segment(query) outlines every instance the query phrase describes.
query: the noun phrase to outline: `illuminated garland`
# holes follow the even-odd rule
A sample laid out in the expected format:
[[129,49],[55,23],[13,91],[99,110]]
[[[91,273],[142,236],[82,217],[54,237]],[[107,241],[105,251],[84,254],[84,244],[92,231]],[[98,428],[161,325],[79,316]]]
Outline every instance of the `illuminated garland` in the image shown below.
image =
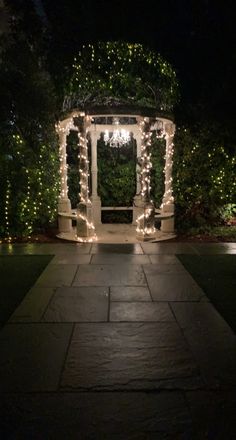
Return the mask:
[[172,173],[173,163],[174,145],[173,141],[174,135],[174,124],[172,124],[170,129],[171,131],[170,132],[166,131],[165,137],[166,141],[166,153],[164,158],[165,160],[165,166],[163,171],[165,175],[165,190],[161,207],[162,208],[167,205],[173,204],[174,202],[172,183],[173,182]]
[[88,150],[88,146],[87,148],[88,141],[86,136],[86,132],[80,132],[78,133],[79,141],[79,152],[78,156],[80,164],[79,172],[80,176],[80,190],[79,197],[80,195],[80,200],[82,203],[86,203],[90,202],[89,197],[89,189],[88,185],[89,171]]
[[71,78],[66,88],[63,109],[65,112],[74,108],[86,109],[87,106],[107,105],[114,106],[121,104],[128,104],[152,108],[156,110],[167,112],[171,112],[178,98],[178,86],[175,73],[171,65],[167,62],[158,54],[140,44],[134,44],[123,42],[99,42],[95,44],[83,45],[77,57],[75,57],[73,66],[74,70]]
[[80,188],[80,194],[79,192],[80,200],[78,218],[85,222],[88,233],[88,237],[84,238],[77,236],[77,240],[81,242],[89,242],[93,241],[97,239],[95,232],[95,227],[92,220],[87,218],[87,215],[84,215],[81,211],[81,204],[83,204],[87,214],[89,208],[91,212],[92,205],[89,196],[89,171],[88,148],[87,129],[91,123],[91,118],[88,116],[83,116],[80,121],[78,134],[79,142],[79,152],[78,156],[79,162]]
[[150,183],[150,172],[152,167],[150,150],[151,144],[152,133],[150,129],[150,125],[149,118],[144,118],[139,121],[139,126],[141,133],[141,138],[142,142],[141,147],[141,197],[143,204],[143,213],[139,215],[136,221],[137,222],[137,226],[136,230],[138,234],[144,237],[152,236],[155,234],[154,217],[154,207],[152,202],[150,199],[150,192],[151,188]]
[[57,124],[56,126],[56,130],[59,135],[59,155],[60,167],[59,171],[60,175],[60,181],[61,185],[60,196],[61,199],[68,199],[68,194],[67,173],[68,168],[67,161],[67,153],[66,149],[67,141],[67,134],[68,136],[70,130],[74,127],[73,118],[70,118],[65,127],[62,123]]

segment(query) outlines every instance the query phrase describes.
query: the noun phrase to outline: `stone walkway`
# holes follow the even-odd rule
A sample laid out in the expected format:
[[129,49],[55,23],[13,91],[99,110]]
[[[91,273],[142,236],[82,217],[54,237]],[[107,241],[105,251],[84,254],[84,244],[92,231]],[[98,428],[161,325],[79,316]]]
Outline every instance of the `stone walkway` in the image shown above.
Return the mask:
[[51,254],[55,255],[49,264],[0,333],[0,376],[1,406],[0,439],[137,439],[236,439],[236,337],[177,258],[178,254],[213,254],[236,253],[236,243],[226,244],[163,243],[126,244],[51,244],[0,246],[0,254]]

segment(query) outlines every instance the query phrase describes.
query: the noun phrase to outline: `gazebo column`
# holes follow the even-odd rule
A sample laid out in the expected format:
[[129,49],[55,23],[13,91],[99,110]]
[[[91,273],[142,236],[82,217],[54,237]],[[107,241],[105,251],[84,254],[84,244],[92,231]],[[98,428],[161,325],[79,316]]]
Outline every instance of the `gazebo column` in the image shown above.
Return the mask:
[[[57,127],[57,132],[59,136],[59,149],[60,171],[60,179],[61,187],[58,204],[58,213],[64,213],[71,214],[71,203],[68,197],[67,172],[68,165],[67,164],[67,155],[66,151],[67,141],[67,136],[71,128],[69,123],[64,124],[60,122]],[[58,225],[59,233],[67,233],[72,231],[72,220],[68,218],[59,215],[58,221]]]
[[161,232],[172,233],[174,232],[174,201],[172,183],[173,179],[172,177],[173,155],[174,147],[173,140],[175,132],[175,123],[168,123],[165,125],[165,129],[166,137],[165,135],[166,143],[165,168],[164,167],[165,178],[165,190],[162,202],[162,214],[168,214],[173,215],[173,218],[167,219],[161,221]]
[[101,200],[97,193],[97,176],[98,172],[97,159],[97,142],[100,136],[100,133],[93,131],[90,132],[91,146],[91,161],[92,193],[91,197],[93,218],[95,225],[100,224],[101,224]]
[[150,151],[152,134],[150,130],[150,125],[149,118],[141,118],[139,122],[139,126],[141,131],[141,138],[142,142],[141,147],[141,194],[140,213],[137,219],[137,237],[145,241],[149,240],[155,237],[155,211],[153,203],[150,198],[150,171],[152,166],[150,161],[151,156]]
[[140,214],[140,208],[142,209],[141,189],[140,168],[140,163],[137,162],[140,161],[141,155],[141,149],[142,143],[141,134],[140,130],[136,135],[136,152],[137,156],[136,171],[136,193],[133,200],[133,218],[132,222],[135,226],[137,223],[137,219]]
[[88,176],[89,174],[88,148],[87,131],[90,124],[90,118],[87,116],[79,118],[79,129],[78,133],[79,141],[79,152],[80,166],[79,170],[80,178],[80,201],[77,207],[77,234],[78,238],[84,239],[84,241],[88,241],[93,238],[95,233],[95,229],[93,224],[92,211],[92,205],[89,196]]

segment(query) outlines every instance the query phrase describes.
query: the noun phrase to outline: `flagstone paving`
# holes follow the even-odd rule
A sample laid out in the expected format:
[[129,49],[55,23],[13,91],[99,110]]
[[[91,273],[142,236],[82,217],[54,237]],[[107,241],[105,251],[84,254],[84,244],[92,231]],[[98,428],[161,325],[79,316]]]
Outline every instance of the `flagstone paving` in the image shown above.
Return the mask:
[[0,332],[0,414],[0,439],[75,439],[209,439],[236,439],[236,336],[208,299],[205,294],[178,260],[178,254],[193,254],[197,255],[236,253],[236,244],[164,243],[134,244],[75,244],[69,243],[47,244],[0,245],[0,254],[6,255],[43,254],[55,255],[49,264]]

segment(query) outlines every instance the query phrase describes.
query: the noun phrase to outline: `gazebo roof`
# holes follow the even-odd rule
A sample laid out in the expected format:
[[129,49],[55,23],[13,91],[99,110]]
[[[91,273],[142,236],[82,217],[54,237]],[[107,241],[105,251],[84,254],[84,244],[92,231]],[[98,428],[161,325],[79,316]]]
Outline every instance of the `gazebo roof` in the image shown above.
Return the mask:
[[72,75],[65,88],[65,95],[62,112],[64,117],[74,111],[83,111],[89,115],[101,114],[112,115],[137,115],[153,117],[164,117],[168,119],[173,119],[172,111],[178,97],[178,87],[175,73],[171,66],[161,56],[139,44],[133,44],[121,42],[100,42],[100,43],[84,45],[74,62]]

